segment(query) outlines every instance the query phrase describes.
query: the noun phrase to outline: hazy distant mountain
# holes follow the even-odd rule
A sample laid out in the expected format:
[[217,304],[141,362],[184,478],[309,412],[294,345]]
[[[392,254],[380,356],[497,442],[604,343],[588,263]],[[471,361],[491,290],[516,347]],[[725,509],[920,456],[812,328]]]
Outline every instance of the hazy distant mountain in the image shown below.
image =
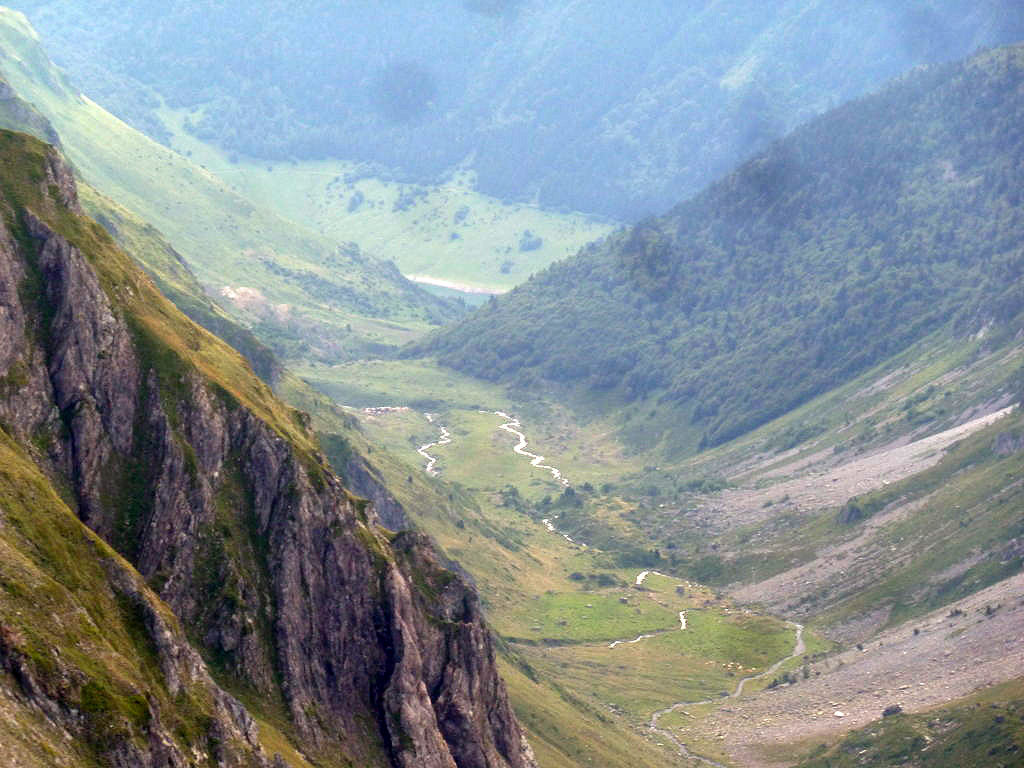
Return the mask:
[[599,393],[603,403],[636,404],[627,433],[648,446],[670,425],[679,450],[724,442],[845,381],[941,327],[972,333],[990,324],[1012,339],[1024,308],[1024,45],[910,74],[879,94],[849,104],[809,123],[689,201],[558,264],[424,345],[448,365],[484,378],[528,383],[544,380],[560,383],[588,397]]
[[160,103],[197,111],[193,131],[234,151],[266,158],[335,156],[373,162],[411,179],[432,179],[460,162],[475,168],[485,192],[626,217],[658,210],[693,192],[795,125],[916,65],[962,57],[983,45],[1004,44],[1024,38],[1024,9],[1017,0],[908,0],[854,2],[721,0],[650,0],[639,5],[603,0],[544,3],[539,0],[475,0],[314,3],[120,0],[21,0],[10,5],[27,12],[57,60],[101,103],[157,136],[167,135],[155,112]]

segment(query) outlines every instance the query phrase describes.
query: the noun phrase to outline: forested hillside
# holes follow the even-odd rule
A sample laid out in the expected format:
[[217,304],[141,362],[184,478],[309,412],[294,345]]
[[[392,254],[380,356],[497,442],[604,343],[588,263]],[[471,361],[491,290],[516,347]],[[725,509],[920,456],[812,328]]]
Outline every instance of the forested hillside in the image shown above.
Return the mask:
[[1024,131],[1024,45],[984,53],[968,61],[912,73],[877,95],[846,105],[808,124],[688,202],[587,249],[486,306],[455,328],[439,333],[415,350],[475,376],[525,384],[544,379],[605,403],[643,405],[627,411],[634,420],[624,433],[648,444],[671,423],[676,450],[715,445],[747,431],[854,376],[941,327],[960,334],[991,333],[994,341],[1020,327],[1009,325],[1024,309]]
[[639,9],[611,0],[546,3],[535,0],[471,0],[323,3],[89,0],[12,0],[12,7],[27,12],[57,61],[101,104],[157,137],[168,138],[160,106],[188,110],[194,133],[240,154],[269,159],[337,157],[374,163],[411,180],[432,180],[459,163],[478,173],[480,188],[490,194],[630,218],[664,208],[697,190],[797,124],[916,65],[963,57],[979,46],[1010,43],[1024,38],[1024,9],[1017,0],[906,0],[839,3],[805,0],[765,3],[754,0],[652,0]]

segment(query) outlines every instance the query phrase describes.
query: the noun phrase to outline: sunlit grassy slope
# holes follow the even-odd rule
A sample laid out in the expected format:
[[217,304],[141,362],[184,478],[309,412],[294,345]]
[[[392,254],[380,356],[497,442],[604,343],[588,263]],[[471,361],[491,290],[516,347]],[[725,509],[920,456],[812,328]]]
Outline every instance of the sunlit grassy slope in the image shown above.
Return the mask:
[[[519,634],[531,600],[550,591],[577,600],[578,586],[568,577],[591,557],[569,547],[528,516],[493,504],[490,497],[426,475],[407,456],[418,457],[401,429],[426,421],[418,411],[392,414],[397,421],[392,449],[381,447],[377,438],[389,429],[372,427],[363,416],[343,411],[295,377],[286,373],[279,388],[284,397],[310,411],[332,461],[341,464],[349,451],[365,456],[410,515],[436,539],[448,555],[456,559],[476,580],[490,623],[501,634]],[[582,768],[586,766],[663,768],[673,756],[636,723],[641,718],[609,711],[607,705],[584,691],[577,691],[571,679],[540,677],[522,658],[518,645],[502,644],[501,668],[515,708],[527,732],[542,768]],[[655,623],[670,628],[676,617],[663,610]]]
[[[188,682],[176,697],[168,693],[159,663],[143,624],[147,610],[154,610],[175,632],[182,633],[169,609],[152,594],[124,560],[80,522],[51,485],[7,434],[0,430],[0,508],[3,512],[0,528],[0,622],[4,657],[21,666],[22,673],[65,706],[79,710],[87,736],[85,741],[74,740],[54,726],[40,711],[18,697],[0,694],[0,763],[35,768],[58,765],[86,768],[104,763],[112,740],[133,732],[144,733],[152,712],[160,712],[162,724],[184,745],[201,742],[212,708],[211,692],[202,683]],[[309,765],[279,733],[261,723],[261,737],[270,754],[282,753],[291,768]],[[136,603],[112,584],[134,583],[140,595]]]
[[247,361],[219,338],[189,321],[157,288],[154,282],[141,271],[135,261],[119,248],[109,233],[96,222],[58,208],[27,180],[41,178],[41,169],[50,148],[27,135],[0,131],[0,191],[8,205],[5,215],[10,218],[13,210],[28,209],[40,216],[59,234],[86,254],[104,289],[118,296],[120,310],[130,316],[134,333],[160,357],[157,373],[168,378],[181,377],[186,369],[192,368],[238,403],[247,407],[305,455],[311,454],[316,446],[299,413],[276,398],[268,386],[254,375]]
[[[105,753],[115,741],[145,728],[154,712],[182,744],[195,745],[209,726],[212,701],[208,685],[198,678],[175,696],[169,695],[144,615],[153,610],[185,642],[174,615],[149,592],[141,578],[108,545],[87,529],[67,506],[59,488],[37,468],[25,450],[45,450],[46,443],[25,449],[0,429],[0,645],[5,659],[23,659],[24,667],[63,708],[80,711],[88,743],[73,743],[65,733],[51,739],[50,728],[24,701],[0,696],[0,763],[7,765],[47,765],[92,766],[109,762]],[[237,351],[183,317],[100,225],[69,210],[41,185],[53,149],[24,134],[1,131],[0,136],[0,206],[6,228],[19,241],[28,240],[19,211],[30,210],[84,256],[114,308],[130,328],[137,352],[166,391],[179,392],[188,376],[197,376],[219,397],[245,407],[295,447],[297,457],[313,472],[320,466],[316,442],[302,415],[277,400]],[[283,753],[289,766],[308,765],[280,733],[268,727],[268,748]],[[256,716],[274,718],[273,707],[256,707]],[[138,596],[126,594],[125,583],[133,583]],[[3,386],[22,386],[7,379]]]
[[[449,553],[477,575],[493,626],[508,640],[516,659],[541,680],[555,682],[573,701],[585,703],[635,726],[666,703],[697,700],[732,689],[739,678],[787,655],[793,635],[772,619],[739,613],[705,589],[679,600],[673,587],[706,565],[718,584],[763,578],[811,558],[819,550],[857,536],[860,529],[837,521],[838,505],[797,512],[775,496],[770,526],[738,526],[722,533],[708,530],[686,511],[715,501],[714,480],[757,488],[760,476],[806,461],[848,460],[960,424],[973,409],[1002,407],[1023,362],[1018,343],[993,335],[958,344],[938,333],[842,387],[738,440],[686,461],[661,465],[656,453],[629,457],[614,440],[614,431],[576,424],[568,413],[497,386],[484,384],[424,361],[379,362],[362,373],[356,366],[310,367],[302,375],[353,408],[368,437],[401,458],[394,468],[397,491],[420,497],[420,484],[435,490],[443,514],[430,509],[415,514],[437,533]],[[878,567],[875,580],[856,595],[822,597],[815,626],[825,627],[879,603],[894,604],[891,621],[895,623],[977,590],[1014,572],[1019,564],[982,559],[954,586],[938,578],[968,552],[988,551],[1019,534],[1020,453],[1000,458],[991,448],[1000,434],[1020,435],[1021,416],[1014,416],[960,443],[935,467],[861,500],[870,508],[925,499],[882,543],[916,552],[906,567]],[[548,474],[511,452],[516,438],[499,430],[495,407],[520,415],[531,449],[565,471],[578,489],[586,482],[596,487],[580,509],[558,506],[561,489]],[[649,595],[629,588],[640,568],[621,568],[623,550],[657,546],[666,572],[678,566],[675,579],[648,578]],[[417,447],[438,438],[440,424],[449,428],[453,442],[429,449],[449,486],[425,476]],[[590,548],[573,547],[539,523],[543,514]],[[536,717],[534,739],[544,745],[561,721],[541,727]],[[367,405],[413,406],[405,412],[361,413]],[[675,610],[688,609],[690,633],[678,632]],[[809,655],[830,649],[812,633],[807,636]],[[633,639],[644,632],[656,635],[639,643],[608,647],[616,639]],[[520,699],[526,722],[540,703]],[[746,687],[749,696],[771,682],[763,678]],[[777,673],[799,671],[801,660],[793,660]],[[602,465],[592,460],[602,446],[609,459]],[[681,726],[679,713],[664,720],[665,726]],[[512,688],[538,696],[541,686]],[[508,486],[516,488],[520,501],[507,499]]]
[[[354,448],[384,469],[384,475],[401,499],[473,573],[488,575],[481,582],[486,600],[498,617],[498,605],[508,611],[541,588],[572,588],[566,566],[544,578],[545,567],[533,572],[531,565],[544,559],[554,565],[567,553],[529,517],[489,507],[484,513],[473,495],[410,473],[409,466],[375,449],[355,431],[347,434]],[[543,766],[634,766],[655,768],[665,763],[667,753],[635,730],[631,720],[609,717],[596,703],[579,700],[556,683],[532,680],[522,672],[515,653],[510,650],[506,670],[517,708],[528,725]],[[217,309],[203,299],[194,280],[156,231],[110,200],[83,186],[83,203],[103,219],[106,227],[133,253],[176,301],[208,315],[216,315]],[[146,317],[154,313],[154,333],[160,334],[161,342],[174,344],[178,336],[187,347],[178,351],[205,367],[204,355],[217,354],[216,370],[227,370],[240,363],[223,348],[207,342],[202,333],[185,325],[169,336],[164,325],[170,315],[165,304],[153,297],[151,286],[137,288],[148,297]],[[330,413],[330,404],[286,372],[279,381],[281,391],[294,402],[318,414],[321,429],[343,429],[350,418],[338,412],[325,421],[324,413]],[[266,411],[266,391],[238,391],[240,383],[253,382],[252,377],[241,371],[222,384],[262,413],[288,435],[297,424],[288,410]],[[103,261],[105,270],[124,270],[123,256],[111,249],[109,238],[96,227],[72,234],[109,254]],[[261,722],[267,745],[300,763],[285,739],[265,721]],[[478,399],[494,407],[512,407],[492,387],[466,393],[465,406]],[[424,376],[435,385],[429,371],[401,371],[407,382],[406,395],[425,391]],[[382,391],[387,393],[399,376],[378,376]],[[671,625],[673,616],[663,611],[658,624]],[[530,536],[536,537],[538,546],[522,547]],[[465,530],[478,532],[466,539]]]
[[184,114],[166,109],[160,113],[173,135],[172,146],[215,173],[231,189],[334,240],[356,242],[365,252],[394,260],[403,273],[416,279],[433,279],[481,292],[503,292],[556,260],[570,256],[582,246],[611,232],[613,223],[582,214],[553,212],[528,204],[509,204],[475,191],[473,174],[456,172],[446,184],[433,187],[389,181],[356,164],[335,160],[320,162],[269,163],[228,154],[195,138],[182,129]]

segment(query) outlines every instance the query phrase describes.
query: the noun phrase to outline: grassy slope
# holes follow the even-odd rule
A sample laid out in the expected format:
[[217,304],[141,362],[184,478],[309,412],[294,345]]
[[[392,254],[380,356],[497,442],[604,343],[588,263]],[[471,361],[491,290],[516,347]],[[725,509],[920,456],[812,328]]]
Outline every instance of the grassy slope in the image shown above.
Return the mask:
[[[199,373],[214,395],[235,406],[242,405],[266,423],[295,448],[299,458],[313,474],[325,469],[315,434],[309,428],[308,417],[281,402],[266,384],[255,375],[247,361],[234,349],[184,316],[157,288],[155,284],[97,222],[73,214],[46,196],[40,187],[45,159],[51,149],[25,134],[0,132],[0,196],[5,202],[5,215],[28,207],[84,254],[111,300],[128,321],[141,353],[171,393],[191,370]],[[246,700],[252,712],[266,727],[266,738],[276,751],[294,758],[293,766],[306,764],[288,743],[289,726],[276,710],[274,703],[261,700]],[[19,224],[12,220],[7,223],[16,232]]]
[[[323,432],[340,434],[350,449],[368,457],[412,516],[436,537],[442,547],[476,578],[492,625],[506,643],[505,674],[515,705],[544,766],[625,765],[665,765],[671,757],[643,727],[654,710],[683,700],[712,697],[734,686],[737,679],[786,655],[792,647],[792,632],[773,618],[744,615],[706,589],[691,584],[685,597],[676,594],[677,579],[650,576],[643,592],[630,589],[639,569],[617,567],[606,552],[571,547],[528,515],[500,503],[499,490],[507,484],[517,487],[525,499],[558,493],[560,487],[510,452],[515,438],[496,429],[502,421],[469,408],[478,396],[504,397],[502,392],[466,385],[455,376],[442,380],[449,388],[438,390],[429,370],[418,384],[401,363],[383,363],[369,369],[368,382],[354,381],[355,368],[350,370],[352,392],[375,390],[392,374],[401,394],[386,404],[403,405],[402,397],[446,396],[465,405],[445,409],[439,423],[452,423],[456,441],[440,449],[446,480],[426,477],[414,448],[437,433],[418,410],[385,414],[341,413],[322,396],[311,395],[300,382],[286,376],[284,394],[314,412],[314,425]],[[548,454],[547,432],[560,433],[561,425],[537,421],[524,427],[537,449]],[[665,633],[639,644],[609,648],[610,642],[651,631]],[[678,610],[693,611],[688,633],[679,632]],[[599,574],[612,585],[600,587]]]
[[[112,733],[144,735],[151,711],[159,711],[162,723],[186,751],[204,743],[211,703],[211,692],[201,684],[190,684],[174,698],[169,694],[137,608],[111,591],[108,574],[113,569],[134,573],[133,568],[79,521],[20,447],[0,429],[0,621],[6,645],[22,658],[46,691],[54,693],[63,706],[80,710],[89,736],[86,743],[68,740],[65,733],[55,732],[38,711],[6,693],[17,688],[13,680],[0,675],[0,761],[33,768],[56,765],[90,768],[104,763],[99,758]],[[289,768],[307,768],[308,763],[270,726],[260,728],[269,754],[282,753]],[[148,601],[183,638],[173,614],[144,585],[140,576],[133,576]]]
[[[117,246],[107,231],[90,219],[73,215],[44,197],[36,182],[42,178],[42,168],[49,148],[27,135],[4,132],[0,135],[0,162],[5,170],[0,180],[0,190],[13,210],[29,208],[46,220],[55,230],[83,252],[98,275],[105,290],[132,319],[137,334],[161,348],[159,352],[170,366],[192,366],[208,380],[269,424],[301,451],[311,454],[316,445],[311,433],[305,428],[300,414],[277,400],[267,385],[257,378],[244,358],[218,338],[190,321],[158,291],[153,281],[140,270],[134,261]],[[173,377],[174,371],[160,371]]]
[[[688,492],[687,484],[703,478],[725,478],[736,487],[753,489],[780,482],[772,473],[807,460],[806,476],[828,471],[829,462],[849,462],[899,440],[922,438],[956,425],[974,406],[1003,402],[1016,383],[1024,355],[1016,342],[992,346],[982,339],[964,345],[935,336],[883,365],[735,442],[686,461],[639,474],[623,483],[623,491],[640,502],[641,512],[633,517],[633,535],[662,545],[674,540],[691,566],[701,557],[698,545],[708,534],[679,510],[719,504],[719,496]],[[980,588],[1012,572],[984,561],[962,576],[963,584],[947,584],[941,578],[928,589],[917,589],[974,552],[988,552],[1019,534],[1020,494],[1016,479],[1021,456],[997,456],[992,449],[997,435],[1020,431],[1024,418],[1019,413],[957,444],[950,455],[931,469],[858,499],[862,506],[877,510],[893,502],[909,505],[920,498],[925,503],[886,533],[890,545],[914,555],[898,568],[889,562],[868,590],[850,595],[824,594],[814,600],[824,622],[839,621],[874,603],[894,603],[893,623]],[[771,522],[733,527],[712,539],[717,546],[715,583],[754,582],[810,559],[819,550],[858,535],[861,529],[837,522],[838,505],[799,510],[791,501],[767,494],[772,502]],[[654,499],[643,500],[642,488],[657,487],[668,512],[660,511]]]
[[[86,211],[112,234],[122,249],[130,253],[155,281],[160,291],[191,319],[225,340],[245,356],[263,380],[272,380],[278,375],[280,367],[267,348],[260,344],[252,333],[237,323],[219,306],[210,300],[181,256],[167,243],[156,229],[80,180],[78,185],[80,201]],[[13,95],[0,101],[0,127],[30,134],[41,140],[60,146],[60,139],[50,122],[29,104]],[[9,87],[1,79],[0,88]]]
[[[518,402],[515,393],[441,370],[424,362],[377,363],[361,378],[353,365],[303,371],[320,386],[359,405],[411,403],[434,410],[453,433],[454,443],[433,449],[444,477],[463,486],[442,515],[410,505],[440,537],[448,551],[480,578],[494,626],[505,636],[523,640],[512,645],[518,657],[544,679],[553,681],[572,698],[624,714],[627,721],[675,696],[692,700],[728,689],[737,648],[718,666],[688,667],[672,633],[631,647],[606,648],[616,625],[625,636],[661,626],[618,610],[622,587],[584,591],[566,575],[574,571],[612,574],[622,583],[634,576],[601,553],[574,551],[499,500],[505,483],[517,486],[528,503],[560,489],[509,450],[515,439],[495,429],[500,420],[475,412],[482,399],[521,413],[541,412],[539,404]],[[683,462],[639,469],[643,456],[609,462],[603,477],[616,487],[585,507],[592,515],[582,539],[594,543],[587,531],[615,531],[619,541],[649,546],[675,541],[684,573],[697,562],[692,546],[717,542],[721,581],[763,578],[810,557],[822,547],[856,536],[860,528],[837,523],[835,506],[796,516],[778,503],[779,525],[734,529],[715,539],[678,514],[678,504],[696,505],[715,500],[685,489],[690,482],[725,475],[734,483],[759,486],[761,474],[804,459],[852,460],[900,439],[925,437],[960,423],[973,408],[1003,402],[1019,377],[1022,358],[1019,343],[992,335],[962,344],[938,333],[860,377],[736,441]],[[1019,562],[1000,563],[989,556],[954,578],[936,579],[970,552],[997,552],[1001,543],[1020,535],[1020,454],[1001,458],[991,451],[997,435],[1024,431],[1024,416],[1018,415],[964,441],[937,467],[886,488],[883,500],[927,498],[927,503],[888,533],[888,545],[913,554],[910,559],[891,558],[862,593],[826,596],[815,609],[821,627],[845,619],[876,603],[893,604],[892,624],[968,594],[1013,573]],[[395,460],[394,475],[404,472],[413,497],[422,484],[444,492],[444,486],[424,477],[416,446],[436,438],[438,430],[416,411],[359,417],[368,436],[408,461]],[[592,434],[577,432],[559,449],[557,439],[573,432],[560,421],[523,418],[532,448],[565,469]],[[748,548],[756,535],[757,554],[735,559]],[[811,635],[810,653],[829,650]],[[770,641],[771,634],[757,633],[755,644]],[[797,660],[779,672],[800,671]],[[748,693],[763,687],[768,680],[749,686]],[[568,645],[544,645],[543,638]]]
[[[583,703],[547,684],[536,684],[527,678],[512,686],[519,710],[532,721],[531,732],[547,765],[563,765],[567,759],[580,765],[598,763],[606,765],[662,765],[665,755],[622,723],[616,723],[615,738],[604,732],[608,725],[592,704]],[[103,215],[106,224],[117,233],[121,242],[135,252],[168,291],[182,304],[197,300],[195,286],[178,267],[171,253],[161,249],[153,234],[122,209],[118,209],[98,196],[83,192],[85,203],[94,211]],[[481,516],[475,523],[492,542],[508,543],[528,529],[536,536],[535,525],[526,520],[496,524]],[[315,395],[292,379],[283,383],[282,390],[291,392],[296,401],[315,399]],[[444,521],[455,538],[447,543],[460,543],[464,540],[457,522],[465,524],[464,510],[459,509],[458,518],[450,517]],[[491,570],[484,565],[490,553],[486,548],[468,558],[482,571]],[[432,495],[438,509],[443,507],[443,490],[434,488]],[[667,628],[677,620],[673,614],[665,613],[659,624]],[[508,565],[510,571],[523,572],[522,561],[512,558]],[[568,586],[564,573],[550,585]],[[195,345],[195,329],[177,329],[192,332],[183,334]],[[490,595],[510,595],[506,589],[492,589]],[[97,230],[86,233],[99,241],[105,237]],[[372,448],[364,443],[360,448],[365,454],[372,454]],[[397,479],[405,467],[392,470],[390,474]],[[563,730],[571,730],[574,736],[566,742]],[[471,498],[464,503],[471,510],[476,504]],[[461,547],[451,547],[461,556],[467,554]],[[290,416],[285,412],[277,422],[287,422]],[[548,713],[544,720],[537,720],[537,712]],[[510,551],[499,544],[495,547],[506,554]],[[511,674],[518,675],[514,666],[508,669]],[[556,720],[547,719],[556,712]],[[232,378],[245,380],[245,375]]]
[[[560,565],[565,562],[565,554],[552,546],[549,553],[543,555],[543,546],[531,546],[531,557],[537,562],[529,563],[499,542],[514,543],[516,537],[526,541],[534,532],[526,521],[507,518],[507,511],[485,505],[477,506],[477,520],[470,520],[470,528],[479,531],[480,538],[488,540],[489,544],[467,547],[465,529],[456,526],[461,520],[465,526],[465,518],[476,502],[467,498],[464,508],[456,504],[449,504],[446,512],[434,513],[447,518],[438,526],[453,551],[477,572],[484,572],[492,566],[491,555],[498,553],[496,561],[505,565],[496,569],[498,576],[488,586],[495,618],[506,617],[506,627],[522,628],[525,624],[525,617],[515,615],[510,606],[515,600],[515,595],[525,596],[538,593],[539,583],[526,583],[522,574],[526,567],[534,567],[538,564]],[[600,757],[602,764],[613,765],[627,754],[621,745],[633,743],[626,739],[616,746],[596,740],[586,744],[576,740],[569,742],[564,731],[569,725],[578,726],[578,717],[588,718],[575,738],[579,739],[591,723],[601,722],[595,714],[594,702],[614,699],[615,690],[590,690],[588,696],[595,696],[590,702],[577,698],[577,694],[563,690],[563,696],[553,695],[554,688],[533,684],[518,672],[519,667],[510,666],[508,672],[513,677],[512,692],[518,691],[517,705],[529,724],[531,713],[542,711],[548,712],[549,720],[539,721],[534,715],[531,727],[535,741],[543,746],[537,751],[548,755],[553,764],[559,764],[570,756],[583,765],[586,758]],[[584,686],[600,689],[600,683],[606,679],[606,662],[587,657],[601,651],[588,646],[570,663],[530,659],[536,668],[549,672],[557,679],[561,677],[570,679],[572,688],[582,691]],[[651,680],[665,664],[673,661],[667,656],[647,651],[644,645],[633,650],[643,649],[644,661],[640,661],[622,679],[630,679],[632,688],[639,689],[652,685]],[[648,690],[631,697],[616,706],[647,706],[678,690],[672,681],[656,680],[654,699]],[[553,602],[557,605],[559,601],[571,604],[580,602],[579,593],[569,591],[577,586],[565,581],[564,574],[542,579],[546,589],[562,590]],[[935,415],[936,398],[926,398],[917,404],[926,410],[931,410],[936,422],[954,417],[954,412]],[[717,684],[720,688],[723,680],[705,677],[696,690],[707,690]],[[431,497],[439,509],[445,506],[443,489],[435,487]],[[512,589],[500,584],[501,575],[514,575],[520,584]],[[397,465],[389,472],[396,480],[407,470]],[[380,379],[380,392],[388,392],[387,375]],[[472,405],[471,399],[479,397],[479,392],[465,400],[465,405]],[[417,482],[408,483],[411,493],[419,487]],[[590,677],[579,673],[584,667],[591,670]],[[482,430],[472,429],[466,435],[483,434]],[[789,423],[799,433],[799,424],[791,419]],[[931,373],[924,372],[919,379],[924,382]],[[654,645],[659,648],[666,641],[659,639]],[[890,586],[899,589],[905,586],[895,582]],[[572,566],[579,567],[577,555]],[[774,429],[776,435],[783,434],[782,430]],[[556,657],[560,650],[549,652]],[[607,601],[608,596],[602,596],[601,601]],[[480,446],[477,439],[472,445]],[[410,392],[418,388],[409,386]]]
[[[1019,413],[961,442],[936,467],[860,500],[864,507],[880,510],[892,503],[906,504],[919,498],[925,502],[910,515],[887,530],[889,543],[915,554],[897,567],[887,567],[874,584],[852,596],[833,596],[826,604],[828,611],[819,619],[826,622],[861,613],[874,605],[893,605],[890,623],[895,624],[970,594],[1019,572],[1024,564],[1019,556],[1001,560],[998,555],[1010,541],[1024,536],[1024,486],[1020,481],[1024,467],[1024,455],[999,456],[993,447],[999,434],[1024,435],[1024,415]],[[959,573],[953,569],[974,554],[986,555]]]
[[582,393],[579,401],[591,412],[606,402],[629,417],[621,437],[639,449],[662,437],[669,458],[730,441],[843,383],[944,327],[965,335],[991,322],[1006,328],[1022,310],[1019,154],[1022,148],[1018,114],[1024,111],[1024,48],[1016,46],[983,53],[963,63],[912,73],[877,94],[832,111],[806,125],[687,202],[556,266],[408,352],[438,355],[442,363],[488,380],[553,386]]
[[[515,616],[526,602],[550,589],[574,593],[577,587],[567,577],[577,564],[564,562],[567,551],[529,519],[498,509],[472,491],[425,476],[421,470],[367,438],[358,421],[294,376],[286,374],[279,388],[284,397],[311,412],[314,425],[325,437],[323,443],[338,452],[330,458],[341,461],[348,450],[361,454],[380,472],[388,486],[412,517],[434,537],[448,555],[455,558],[476,580],[491,624],[499,634],[521,625]],[[500,664],[514,706],[543,768],[583,768],[596,765],[613,767],[662,768],[669,756],[635,728],[636,718],[625,718],[574,692],[571,680],[538,678],[514,646],[503,645]]]
[[863,766],[877,768],[898,765],[908,768],[952,768],[962,766],[1024,766],[1024,680],[1016,680],[987,690],[951,705],[915,715],[899,715],[881,720],[853,733],[831,748],[814,747],[813,753],[800,763],[800,768],[850,768]]
[[337,247],[329,240],[309,233],[296,224],[248,202],[212,174],[135,131],[74,90],[46,58],[34,33],[22,15],[0,8],[0,68],[20,96],[34,105],[55,126],[69,157],[83,177],[103,193],[137,213],[163,232],[204,284],[218,292],[224,286],[256,288],[267,302],[248,315],[250,320],[274,316],[273,305],[289,304],[290,322],[277,321],[278,331],[292,337],[309,335],[311,326],[329,329],[341,337],[350,323],[365,340],[385,342],[400,338],[387,320],[397,320],[416,330],[452,314],[450,309],[428,294],[410,284],[383,263]]
[[[620,722],[610,731],[603,715],[547,685],[531,681],[512,663],[504,667],[519,712],[530,724],[531,736],[544,765],[632,765],[654,768],[663,764],[664,754]],[[199,285],[156,231],[124,209],[84,185],[81,190],[84,204],[117,238],[120,245],[134,255],[161,287],[180,307],[208,325],[229,321],[205,298]],[[346,431],[349,418],[335,410],[304,383],[285,372],[279,383],[280,391],[292,401],[321,416],[318,426],[327,431]],[[113,249],[107,234],[95,227],[81,233],[72,221],[66,233],[76,242],[102,247],[105,256],[96,263],[102,263],[110,281],[121,282],[127,261]],[[302,760],[271,721],[286,730],[288,726],[269,709],[262,714],[261,731],[268,748],[285,755],[298,766]],[[395,480],[404,475],[406,468],[364,442],[358,432],[346,432],[356,449],[387,469],[386,475]],[[444,491],[435,485],[426,493],[415,483],[404,500],[416,499],[418,509],[440,510],[457,506],[444,504]],[[133,282],[131,288],[144,291],[139,303],[161,311],[156,326],[173,317],[168,305],[153,296],[152,286]],[[494,544],[495,540],[509,541],[509,529],[481,518],[477,522],[492,546],[504,553],[508,551]],[[190,342],[189,346],[202,349],[203,332],[185,324],[162,334],[169,341],[180,334]],[[236,367],[245,363],[221,347],[229,380],[252,381],[251,375]],[[432,529],[458,534],[462,532],[453,522],[466,520],[462,510],[456,515],[430,521]],[[485,546],[471,561],[483,571],[491,571],[483,564],[491,554]],[[286,411],[276,412],[276,421],[287,429],[294,417]],[[259,405],[268,393],[259,391],[248,396],[249,405]],[[261,702],[247,702],[256,714],[261,710]],[[442,539],[451,546],[457,543],[447,536]],[[461,557],[466,552],[460,547],[452,546]],[[665,617],[665,624],[671,624],[675,617]],[[518,571],[522,566],[517,562],[511,567]],[[492,392],[475,393],[487,398]],[[507,400],[496,403],[507,408]]]

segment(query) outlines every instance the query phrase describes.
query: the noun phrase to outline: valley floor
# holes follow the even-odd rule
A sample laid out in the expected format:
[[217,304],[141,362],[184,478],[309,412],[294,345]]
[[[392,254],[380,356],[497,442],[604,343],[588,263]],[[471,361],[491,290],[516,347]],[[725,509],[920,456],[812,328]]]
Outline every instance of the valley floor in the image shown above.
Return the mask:
[[[764,442],[713,453],[676,467],[641,466],[648,457],[629,455],[614,439],[614,424],[580,421],[548,400],[532,399],[422,363],[380,362],[364,367],[309,368],[306,378],[351,407],[370,441],[401,457],[411,482],[459,490],[448,518],[429,521],[443,547],[476,577],[492,624],[508,645],[514,669],[535,680],[513,697],[544,765],[585,765],[611,759],[599,744],[565,737],[573,723],[606,721],[617,739],[633,738],[639,765],[778,767],[797,764],[897,705],[906,713],[923,712],[1019,676],[1024,655],[1024,574],[1014,570],[1015,551],[1004,552],[1008,564],[993,562],[992,546],[1019,515],[1012,484],[993,500],[987,493],[1018,457],[992,456],[993,436],[1020,427],[1021,413],[971,382],[1006,364],[997,356],[970,372],[952,360],[945,405],[956,412],[936,430],[903,426],[904,398],[920,389],[920,370],[881,371],[855,385],[862,398],[873,398],[856,419],[787,451],[765,450]],[[729,478],[722,490],[650,497],[646,484],[664,477],[720,474]],[[539,717],[552,688],[569,708],[550,723]],[[701,585],[693,564],[709,560],[723,570],[709,572],[716,587]],[[836,522],[852,499],[866,508],[863,519]],[[912,581],[924,583],[917,593],[901,595]],[[852,399],[840,393],[835,399],[847,410]]]

